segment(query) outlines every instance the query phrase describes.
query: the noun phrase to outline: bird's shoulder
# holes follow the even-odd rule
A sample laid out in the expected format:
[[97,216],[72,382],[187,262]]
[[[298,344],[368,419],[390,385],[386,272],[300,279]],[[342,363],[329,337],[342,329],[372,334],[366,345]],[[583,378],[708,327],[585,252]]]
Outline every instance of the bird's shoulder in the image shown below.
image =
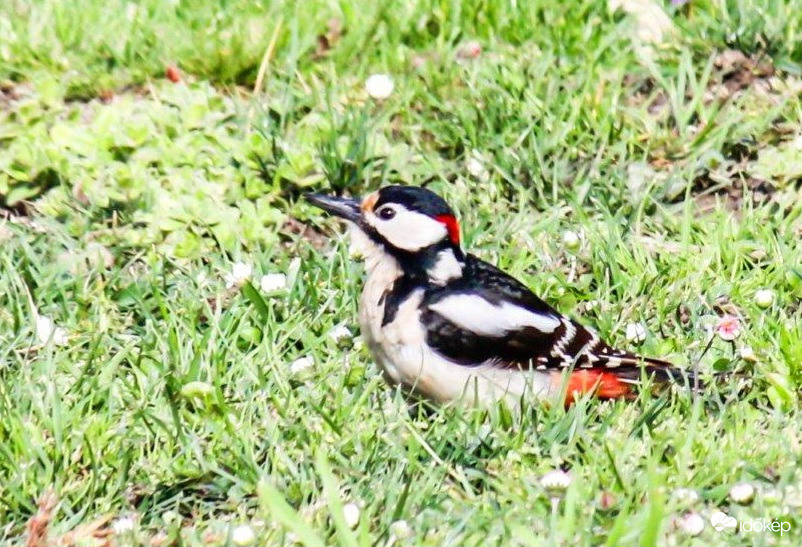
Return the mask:
[[522,307],[532,312],[556,315],[557,311],[536,295],[522,282],[495,266],[471,254],[466,254],[462,276],[442,287],[433,287],[426,292],[425,300],[426,304],[435,304],[451,296],[459,294],[471,295],[497,305],[505,303]]

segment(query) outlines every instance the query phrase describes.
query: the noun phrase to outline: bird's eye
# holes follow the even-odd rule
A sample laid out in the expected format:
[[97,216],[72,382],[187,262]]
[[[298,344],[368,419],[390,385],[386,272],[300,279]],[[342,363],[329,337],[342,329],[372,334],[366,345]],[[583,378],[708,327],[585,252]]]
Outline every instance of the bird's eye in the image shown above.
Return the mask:
[[383,220],[390,220],[395,216],[396,212],[393,208],[389,207],[385,207],[380,209],[377,213],[378,217]]

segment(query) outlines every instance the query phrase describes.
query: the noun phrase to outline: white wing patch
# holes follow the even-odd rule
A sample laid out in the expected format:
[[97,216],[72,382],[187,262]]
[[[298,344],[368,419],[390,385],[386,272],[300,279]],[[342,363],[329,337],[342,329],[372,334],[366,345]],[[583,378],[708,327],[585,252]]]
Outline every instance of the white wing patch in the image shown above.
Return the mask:
[[519,306],[506,302],[496,305],[477,295],[463,294],[449,296],[430,306],[431,309],[459,327],[483,336],[500,337],[511,331],[519,330],[527,327],[531,327],[545,333],[551,333],[560,325],[560,319],[552,315],[535,313]]

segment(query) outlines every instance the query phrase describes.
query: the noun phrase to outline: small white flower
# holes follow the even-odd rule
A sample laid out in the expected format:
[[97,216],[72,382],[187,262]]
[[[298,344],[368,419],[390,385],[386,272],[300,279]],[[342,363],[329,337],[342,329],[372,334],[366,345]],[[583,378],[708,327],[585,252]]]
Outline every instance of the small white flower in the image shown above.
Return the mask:
[[350,340],[353,336],[350,330],[344,325],[340,324],[332,328],[328,333],[328,335],[333,341],[338,343],[342,341]]
[[260,280],[260,287],[263,292],[270,293],[286,289],[287,287],[287,276],[282,273],[270,273],[262,276]]
[[233,263],[231,272],[225,276],[226,288],[238,288],[245,284],[251,277],[253,272],[253,269],[251,265],[243,262],[238,262],[234,264]]
[[693,536],[697,536],[703,532],[705,525],[705,520],[697,513],[691,512],[684,515],[679,521],[679,526],[682,531],[688,535]]
[[687,488],[679,488],[673,491],[674,498],[679,502],[691,504],[697,502],[699,499],[699,494],[695,490]]
[[236,262],[232,267],[232,276],[237,280],[246,280],[250,278],[252,274],[252,267],[250,264],[242,262]]
[[739,483],[730,488],[729,495],[730,499],[735,503],[744,504],[748,504],[753,500],[755,493],[755,488],[749,483]]
[[594,299],[585,302],[584,307],[586,312],[589,312],[599,307],[599,301]]
[[466,162],[466,168],[471,175],[477,177],[477,178],[484,173],[484,167],[478,159],[474,157],[470,157]]
[[360,510],[358,506],[354,503],[348,503],[343,506],[343,514],[346,525],[353,530],[357,526],[360,518]]
[[475,152],[466,159],[465,167],[470,175],[481,182],[485,182],[490,178],[490,174],[478,153]]
[[608,0],[609,9],[613,12],[620,8],[634,19],[636,36],[641,43],[650,43],[655,44],[663,42],[675,29],[672,21],[656,0]]
[[390,526],[390,531],[393,536],[398,539],[404,539],[408,538],[412,535],[412,531],[407,521],[405,520],[398,520],[393,522]]
[[233,528],[231,535],[232,542],[239,547],[245,547],[253,544],[256,538],[254,530],[250,525],[242,524]]
[[297,374],[312,367],[314,365],[314,361],[310,356],[305,356],[297,359],[291,363],[289,369],[292,374]]
[[769,289],[762,289],[755,292],[754,299],[755,302],[760,308],[765,309],[769,308],[773,304],[775,295],[773,290]]
[[112,524],[112,530],[114,535],[118,536],[126,534],[134,530],[134,520],[129,516],[125,517],[121,517],[115,520]]
[[394,88],[394,84],[392,78],[386,74],[373,74],[366,79],[365,84],[365,89],[370,97],[377,100],[384,100],[390,97]]
[[563,244],[567,249],[572,250],[579,248],[581,241],[580,236],[575,232],[568,230],[563,233],[562,240]]
[[571,485],[571,478],[569,474],[561,470],[557,469],[548,472],[541,477],[540,482],[542,487],[548,490],[555,491],[564,491]]
[[747,346],[740,347],[739,353],[740,357],[744,360],[751,363],[757,363],[758,359],[751,346]]
[[647,333],[645,326],[641,323],[629,323],[626,327],[625,337],[628,342],[636,344],[639,344],[645,341]]
[[68,342],[66,334],[63,328],[56,326],[53,320],[48,317],[39,315],[36,319],[36,334],[41,344],[46,344],[52,340],[53,343],[58,346],[65,346]]

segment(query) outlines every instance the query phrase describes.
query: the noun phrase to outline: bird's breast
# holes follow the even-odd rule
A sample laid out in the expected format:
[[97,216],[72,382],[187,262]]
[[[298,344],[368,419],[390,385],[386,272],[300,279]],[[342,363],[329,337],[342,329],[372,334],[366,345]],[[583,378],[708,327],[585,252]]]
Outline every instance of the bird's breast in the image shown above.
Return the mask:
[[[418,289],[409,295],[407,299],[400,303],[392,321],[384,324],[385,310],[389,294],[398,275],[392,276],[380,269],[370,272],[363,291],[360,304],[360,322],[363,336],[372,353],[390,380],[396,383],[407,383],[414,376],[409,366],[411,353],[419,352],[425,344],[425,335],[420,320],[419,306],[423,296],[423,289]],[[420,364],[421,356],[416,359]]]

